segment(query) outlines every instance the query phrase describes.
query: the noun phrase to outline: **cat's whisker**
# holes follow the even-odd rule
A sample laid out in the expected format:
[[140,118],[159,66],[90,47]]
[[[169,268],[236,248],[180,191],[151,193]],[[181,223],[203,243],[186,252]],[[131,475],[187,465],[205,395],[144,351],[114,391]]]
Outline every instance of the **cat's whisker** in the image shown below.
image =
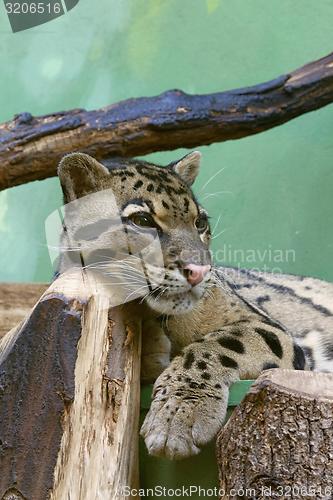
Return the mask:
[[151,295],[155,292],[156,294],[156,292],[160,287],[155,288],[157,289],[151,290],[150,290],[141,298],[140,303],[141,304],[147,297]]
[[167,287],[164,287],[156,297],[155,300],[158,301],[163,294],[170,288],[166,286]]
[[225,166],[218,171],[213,174],[204,184],[201,188],[199,192],[199,197],[203,191],[210,183],[213,180],[224,171],[227,167]]
[[218,218],[215,224],[213,229],[212,230],[212,234],[213,236],[216,230],[216,228],[217,228],[222,216],[222,214],[219,214]]
[[218,233],[212,237],[212,240],[218,237],[227,231],[227,228],[226,228],[222,230]]
[[42,245],[51,250],[68,251],[82,251],[82,247],[65,247],[49,245],[48,244],[46,245]]
[[139,292],[142,289],[149,286],[148,285],[147,283],[141,287],[140,288],[133,291],[125,298],[125,302],[128,302],[130,297],[134,294]]
[[219,196],[221,194],[234,194],[233,192],[224,190],[222,191],[220,191],[212,193],[207,193],[205,196],[201,197],[201,200],[202,202],[206,200],[211,197]]
[[91,267],[93,268],[89,268],[89,270],[94,271],[96,271],[103,275],[108,276],[115,277],[120,276],[127,277],[125,276],[131,277],[135,277],[139,278],[139,277],[143,278],[143,273],[137,272],[134,271],[136,270],[130,269],[112,270],[107,271],[98,267]]

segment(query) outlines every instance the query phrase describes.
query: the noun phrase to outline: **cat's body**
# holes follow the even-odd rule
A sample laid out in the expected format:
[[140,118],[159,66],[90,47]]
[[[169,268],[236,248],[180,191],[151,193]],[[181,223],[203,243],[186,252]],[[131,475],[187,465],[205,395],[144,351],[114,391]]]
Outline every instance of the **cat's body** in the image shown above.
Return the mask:
[[[114,163],[110,171],[88,156],[77,154],[66,156],[59,167],[59,175],[67,202],[82,199],[81,209],[72,211],[69,218],[81,264],[85,258],[106,275],[122,276],[121,284],[129,281],[138,289],[146,287],[148,291],[142,294],[143,306],[143,378],[157,377],[152,404],[141,431],[151,454],[180,458],[198,452],[201,446],[212,439],[223,423],[227,406],[229,385],[240,378],[256,378],[262,370],[274,367],[302,369],[333,370],[333,284],[314,279],[283,275],[271,275],[230,268],[211,268],[209,250],[210,232],[206,213],[198,204],[189,187],[196,177],[200,156],[194,153],[165,168],[135,161]],[[117,226],[107,197],[90,203],[88,195],[101,192],[105,194],[110,188],[115,195],[121,222]],[[160,256],[156,251],[143,258],[143,250],[154,240],[153,235],[158,236]],[[143,272],[139,273],[139,263],[143,262]],[[173,358],[169,365],[169,349]],[[161,267],[157,257],[163,257]],[[117,268],[112,268],[114,262],[119,263]],[[98,252],[100,256],[91,259]]]
[[228,281],[235,292],[253,304],[269,316],[280,322],[290,333],[305,352],[311,370],[326,371],[333,371],[333,284],[316,278],[282,274],[262,273],[245,269],[223,268],[221,272],[223,279]]
[[221,294],[215,294],[213,298],[207,298],[206,302],[201,302],[196,308],[186,315],[176,316],[168,319],[168,336],[173,339],[174,348],[179,351],[191,341],[216,328],[242,319],[243,309],[255,310],[279,323],[291,334],[298,344],[307,348],[306,353],[310,369],[321,371],[333,371],[333,284],[314,278],[292,275],[267,273],[244,269],[228,267],[216,267],[216,273],[220,281]]

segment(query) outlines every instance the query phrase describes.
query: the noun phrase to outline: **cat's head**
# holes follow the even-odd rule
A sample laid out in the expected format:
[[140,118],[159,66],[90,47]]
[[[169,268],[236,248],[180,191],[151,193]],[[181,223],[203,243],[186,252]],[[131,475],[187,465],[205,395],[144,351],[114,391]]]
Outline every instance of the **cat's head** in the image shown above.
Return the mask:
[[199,152],[193,152],[165,167],[136,160],[114,160],[103,165],[87,154],[73,153],[65,156],[60,163],[58,171],[66,205],[66,231],[63,245],[74,261],[101,273],[110,280],[110,285],[122,287],[130,292],[125,299],[142,297],[151,308],[163,314],[176,314],[188,312],[206,292],[211,278],[211,262],[209,249],[210,229],[207,214],[196,200],[191,187],[198,173],[201,156]]

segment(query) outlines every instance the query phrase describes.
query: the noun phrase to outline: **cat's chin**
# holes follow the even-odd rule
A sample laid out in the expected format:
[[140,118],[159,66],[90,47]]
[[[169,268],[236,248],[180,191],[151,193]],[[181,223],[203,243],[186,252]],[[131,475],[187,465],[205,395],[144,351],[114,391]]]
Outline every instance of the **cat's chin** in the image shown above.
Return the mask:
[[204,294],[192,291],[186,292],[177,294],[173,294],[155,297],[153,296],[147,296],[146,301],[147,305],[153,310],[161,314],[168,315],[173,315],[184,314],[189,312],[196,306],[198,302]]

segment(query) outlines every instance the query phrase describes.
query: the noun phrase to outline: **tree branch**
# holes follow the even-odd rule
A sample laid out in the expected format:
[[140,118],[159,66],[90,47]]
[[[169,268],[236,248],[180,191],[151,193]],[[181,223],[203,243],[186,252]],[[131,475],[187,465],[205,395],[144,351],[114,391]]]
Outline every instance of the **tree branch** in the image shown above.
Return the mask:
[[91,154],[100,160],[113,156],[135,156],[163,150],[170,150],[182,147],[190,148],[252,135],[282,124],[296,117],[324,106],[333,101],[333,53],[328,56],[269,82],[251,87],[208,95],[189,95],[179,90],[168,91],[156,97],[130,99],[99,110],[89,111],[78,109],[34,118],[30,113],[20,113],[11,121],[0,125],[0,190],[30,181],[43,179],[55,175],[58,162],[65,153],[78,150]]

